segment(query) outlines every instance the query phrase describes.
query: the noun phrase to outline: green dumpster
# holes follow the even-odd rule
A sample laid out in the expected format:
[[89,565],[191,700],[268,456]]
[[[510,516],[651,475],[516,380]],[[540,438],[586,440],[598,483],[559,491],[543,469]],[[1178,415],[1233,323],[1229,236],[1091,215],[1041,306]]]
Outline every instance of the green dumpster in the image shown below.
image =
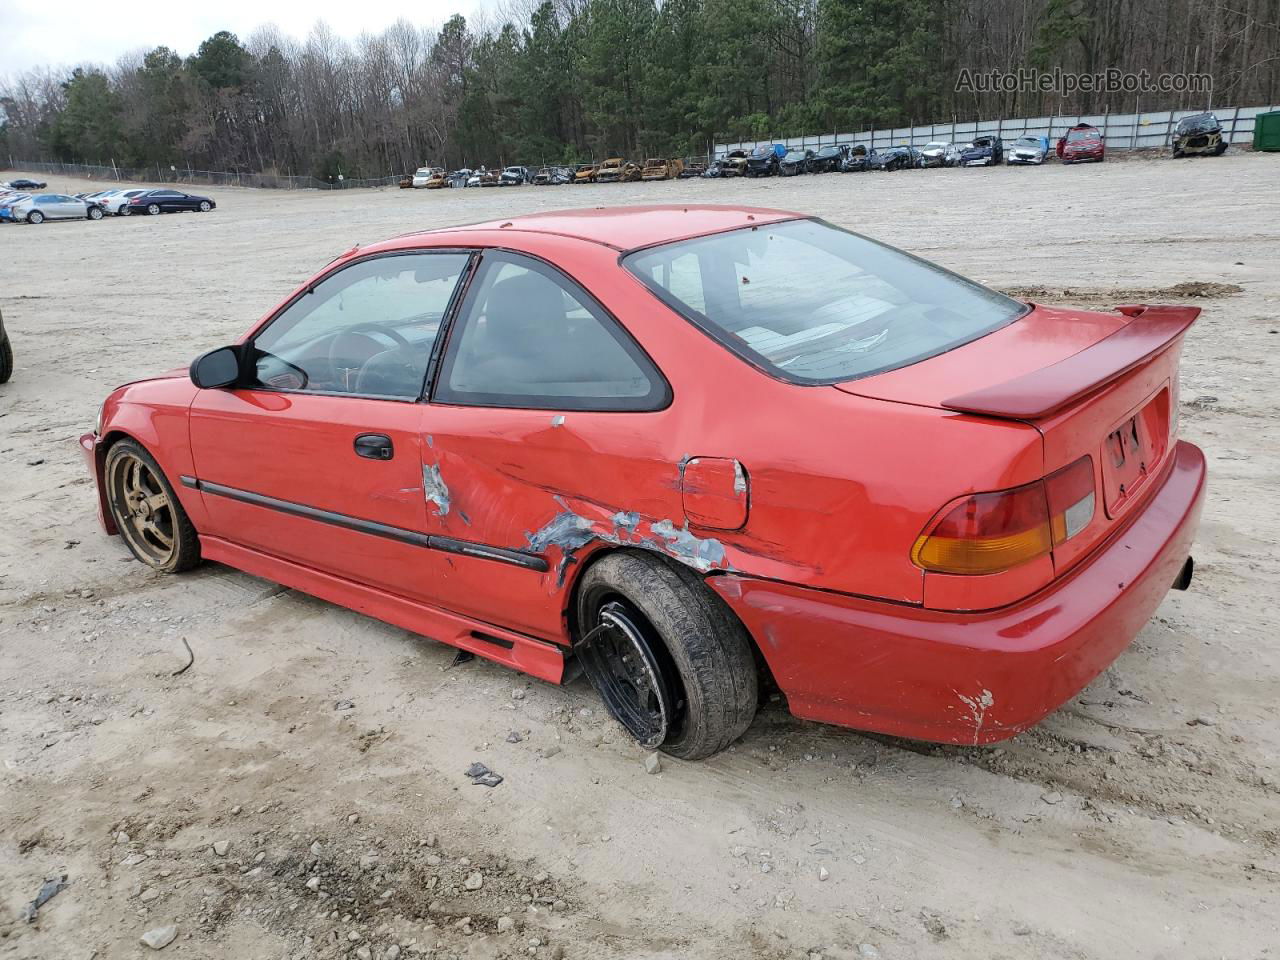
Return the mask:
[[1254,150],[1267,151],[1280,151],[1280,110],[1258,115],[1255,119],[1253,146]]

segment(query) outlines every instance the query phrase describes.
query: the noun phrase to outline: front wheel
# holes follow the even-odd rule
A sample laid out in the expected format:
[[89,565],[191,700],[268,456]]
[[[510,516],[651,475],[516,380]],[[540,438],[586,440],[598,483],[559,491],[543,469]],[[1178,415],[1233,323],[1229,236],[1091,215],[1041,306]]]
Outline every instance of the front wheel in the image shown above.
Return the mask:
[[612,715],[643,746],[686,760],[702,759],[723,750],[744,733],[755,716],[758,703],[758,677],[748,633],[719,598],[692,572],[640,553],[616,552],[599,561],[584,576],[578,594],[578,635],[575,650],[585,672]]
[[201,201],[198,206],[199,212],[207,213],[212,209],[211,204],[207,201]]
[[10,341],[6,335],[0,335],[0,384],[6,383],[10,379],[13,368],[13,355]]
[[130,550],[139,561],[161,572],[176,573],[195,567],[200,562],[200,545],[196,531],[161,468],[142,445],[131,439],[123,439],[113,445],[107,455],[103,474],[109,508],[115,523]]

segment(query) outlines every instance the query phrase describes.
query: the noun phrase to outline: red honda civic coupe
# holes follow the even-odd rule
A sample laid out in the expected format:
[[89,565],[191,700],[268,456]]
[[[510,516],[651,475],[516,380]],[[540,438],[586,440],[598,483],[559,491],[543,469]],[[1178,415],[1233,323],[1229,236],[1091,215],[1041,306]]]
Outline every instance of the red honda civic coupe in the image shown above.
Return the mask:
[[1206,472],[1200,449],[1178,438],[1178,355],[1197,308],[1135,305],[1098,313],[1021,303],[903,252],[805,215],[753,208],[665,206],[569,211],[420,233],[349,251],[295,291],[235,343],[203,354],[187,369],[118,387],[105,401],[95,430],[81,438],[105,525],[143,562],[168,573],[216,560],[557,683],[583,670],[614,717],[643,745],[693,760],[722,750],[747,730],[768,677],[798,717],[943,743],[988,744],[1027,729],[1081,689],[1125,649],[1171,587],[1187,588]]

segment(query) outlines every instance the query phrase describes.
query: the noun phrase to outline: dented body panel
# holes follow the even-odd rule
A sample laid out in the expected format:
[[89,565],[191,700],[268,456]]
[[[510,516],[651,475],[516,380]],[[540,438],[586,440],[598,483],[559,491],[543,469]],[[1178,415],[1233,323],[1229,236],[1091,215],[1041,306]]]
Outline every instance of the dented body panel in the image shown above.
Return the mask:
[[[944,400],[984,387],[995,368],[1011,379],[1060,361],[1125,328],[1127,316],[1041,309],[975,342],[906,368],[835,386],[786,383],[745,362],[655,297],[620,261],[621,253],[654,244],[796,218],[796,214],[755,208],[633,207],[545,214],[416,234],[349,251],[275,307],[238,342],[246,343],[300,292],[357,260],[410,250],[509,251],[538,259],[574,281],[633,339],[672,389],[661,409],[599,412],[443,403],[410,401],[265,389],[198,389],[184,376],[121,387],[107,401],[102,432],[81,440],[96,476],[111,438],[132,435],[153,452],[192,518],[208,556],[405,626],[549,680],[560,680],[562,652],[571,646],[574,591],[583,570],[602,552],[623,548],[653,552],[702,575],[744,622],[799,716],[950,742],[988,742],[1031,724],[1099,671],[1127,644],[1171,583],[1194,530],[1204,463],[1183,443],[1175,460],[1100,537],[1110,538],[1057,580],[1051,563],[978,578],[927,574],[912,561],[912,546],[942,505],[963,494],[1037,482],[1084,429],[946,408]],[[1129,403],[1170,373],[1168,365],[1112,384],[1106,403]],[[369,433],[385,436],[395,455],[376,461],[355,455],[352,438]],[[1098,402],[1054,416],[1109,419],[1112,407]]]

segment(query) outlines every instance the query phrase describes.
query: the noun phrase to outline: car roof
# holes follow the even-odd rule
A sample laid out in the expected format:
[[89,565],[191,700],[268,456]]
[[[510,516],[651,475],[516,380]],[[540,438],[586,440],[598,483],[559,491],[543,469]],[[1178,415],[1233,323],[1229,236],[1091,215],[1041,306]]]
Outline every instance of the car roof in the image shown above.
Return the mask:
[[503,230],[566,236],[623,250],[648,246],[760,223],[802,218],[804,214],[759,207],[708,205],[642,205],[638,206],[585,208],[532,214],[411,234],[401,238],[404,246],[411,246],[414,237],[462,234],[470,232]]

